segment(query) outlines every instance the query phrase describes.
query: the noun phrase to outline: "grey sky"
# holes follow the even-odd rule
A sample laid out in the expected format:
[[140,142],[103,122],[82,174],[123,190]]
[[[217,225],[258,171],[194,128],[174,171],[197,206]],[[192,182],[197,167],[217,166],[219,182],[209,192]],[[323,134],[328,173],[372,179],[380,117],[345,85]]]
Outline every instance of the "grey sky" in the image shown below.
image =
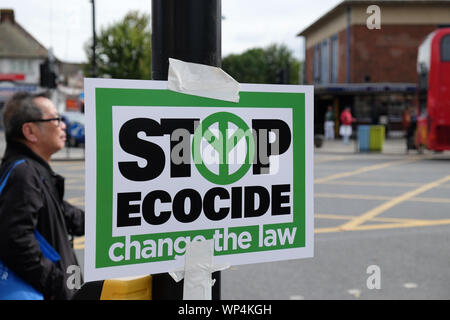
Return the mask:
[[[222,57],[232,53],[240,53],[250,48],[267,46],[273,43],[284,44],[291,48],[297,58],[303,58],[302,40],[294,36],[340,2],[340,0],[323,0],[317,1],[297,0],[222,0],[222,14],[225,18],[222,22]],[[92,35],[91,0],[1,0],[0,7],[14,9],[16,20],[31,34],[47,48],[53,47],[56,56],[64,61],[77,62],[82,62],[86,60],[83,46]],[[151,0],[96,0],[96,20],[97,30],[123,18],[126,13],[131,10],[138,10],[151,14]]]

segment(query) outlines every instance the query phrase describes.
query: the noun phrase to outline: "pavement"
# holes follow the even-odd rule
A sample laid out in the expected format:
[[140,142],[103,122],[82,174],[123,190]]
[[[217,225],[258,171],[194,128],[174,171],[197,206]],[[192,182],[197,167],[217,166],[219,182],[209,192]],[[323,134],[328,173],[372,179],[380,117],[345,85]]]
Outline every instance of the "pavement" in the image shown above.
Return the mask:
[[[315,147],[314,150],[316,154],[325,153],[336,153],[349,154],[362,153],[379,154],[402,155],[406,154],[406,144],[405,139],[401,138],[389,138],[384,141],[381,151],[359,152],[358,148],[358,144],[357,140],[350,140],[350,144],[344,144],[341,139],[329,140],[324,140],[323,145],[319,148]],[[415,150],[410,150],[409,153],[415,153]]]

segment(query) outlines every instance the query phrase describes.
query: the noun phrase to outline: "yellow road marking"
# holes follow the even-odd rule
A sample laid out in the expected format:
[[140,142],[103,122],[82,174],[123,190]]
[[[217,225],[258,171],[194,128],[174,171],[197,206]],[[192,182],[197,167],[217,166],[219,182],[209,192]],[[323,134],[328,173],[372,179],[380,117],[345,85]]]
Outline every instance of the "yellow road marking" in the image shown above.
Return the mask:
[[[450,224],[450,219],[441,219],[429,220],[415,219],[395,218],[379,217],[375,217],[369,221],[381,222],[385,222],[381,224],[360,225],[355,227],[350,230],[352,231],[356,231],[377,230],[384,229],[405,228],[414,227],[429,226],[446,225]],[[315,214],[315,218],[322,219],[350,220],[354,219],[355,216],[342,215],[326,214]],[[337,227],[316,228],[314,233],[330,233],[346,231],[351,231],[347,229],[342,228],[342,226],[335,226]]]
[[354,218],[354,216],[345,215],[329,214],[324,214],[316,213],[315,215],[314,213],[314,218],[323,219],[328,219],[345,220],[350,220]]
[[[315,193],[313,197],[322,198],[329,198],[346,199],[369,200],[389,200],[394,199],[394,197],[386,196],[369,195],[357,194],[351,194],[329,193]],[[405,200],[406,201],[420,202],[441,203],[450,203],[450,198],[443,198],[421,197],[415,197]]]
[[86,203],[84,203],[84,198],[83,196],[81,197],[73,197],[66,200],[66,201],[75,206],[82,206]]
[[84,184],[82,185],[66,185],[65,189],[68,190],[84,190],[85,188]]
[[347,199],[351,199],[372,200],[387,200],[392,199],[392,197],[386,196],[366,195],[352,194],[348,194],[328,193],[316,193],[315,192],[314,197],[321,198],[330,198]]
[[79,237],[74,238],[74,242],[73,240],[74,245],[74,249],[79,250],[84,249],[85,243],[85,237],[83,236]]
[[348,160],[348,158],[343,156],[337,156],[335,157],[330,157],[322,159],[315,159],[315,161],[314,162],[318,164],[321,163],[331,162],[338,161]]
[[353,230],[358,227],[365,222],[372,219],[383,212],[391,208],[420,194],[438,186],[450,180],[450,175],[445,177],[424,185],[414,190],[407,192],[384,203],[372,209],[348,222],[340,227],[344,230]]
[[450,198],[440,198],[422,197],[416,197],[411,199],[410,200],[410,201],[423,202],[441,203],[450,203]]
[[450,219],[444,219],[442,220],[428,220],[406,223],[400,223],[384,224],[360,225],[356,227],[355,227],[351,230],[353,231],[374,230],[383,229],[402,228],[417,227],[429,226],[446,225],[450,224]]
[[[401,228],[422,227],[431,226],[446,225],[450,225],[450,219],[444,219],[442,220],[420,220],[408,222],[409,221],[378,224],[362,225],[352,228],[351,231],[364,231],[373,230],[390,229]],[[333,233],[337,232],[350,231],[341,227],[343,226],[336,226],[338,227],[315,228],[314,232],[315,234],[326,233]]]
[[[421,183],[413,183],[391,182],[385,182],[365,181],[328,181],[321,183],[317,183],[320,184],[343,185],[365,186],[389,187],[415,187],[420,186],[423,184]],[[444,187],[446,186],[442,186],[440,187]]]
[[411,163],[419,160],[421,158],[411,158],[413,159],[404,160],[400,160],[392,161],[380,164],[369,166],[357,169],[353,171],[349,171],[335,174],[325,177],[321,178],[314,179],[314,183],[323,183],[331,181],[364,173],[376,170],[378,170],[393,166],[402,164]]
[[337,227],[329,227],[327,228],[315,228],[314,231],[315,234],[326,233],[331,233],[344,231]]
[[[376,217],[370,221],[372,221],[398,223],[420,223],[426,221],[438,221],[436,220],[427,220],[415,219],[399,218],[377,217]],[[326,219],[347,220],[351,220],[355,218],[355,216],[344,215],[324,214],[315,214],[314,217],[320,219]]]

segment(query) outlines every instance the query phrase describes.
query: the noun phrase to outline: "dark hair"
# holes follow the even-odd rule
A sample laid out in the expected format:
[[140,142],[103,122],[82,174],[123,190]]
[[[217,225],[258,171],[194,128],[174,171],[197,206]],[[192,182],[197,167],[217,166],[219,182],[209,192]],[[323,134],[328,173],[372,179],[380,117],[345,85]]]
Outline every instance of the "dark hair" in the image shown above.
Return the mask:
[[22,128],[23,124],[29,121],[41,119],[43,115],[43,112],[40,107],[35,104],[33,100],[38,97],[47,97],[46,93],[32,94],[28,92],[17,92],[6,103],[3,113],[3,122],[5,130],[5,137],[7,142],[20,139],[24,139]]

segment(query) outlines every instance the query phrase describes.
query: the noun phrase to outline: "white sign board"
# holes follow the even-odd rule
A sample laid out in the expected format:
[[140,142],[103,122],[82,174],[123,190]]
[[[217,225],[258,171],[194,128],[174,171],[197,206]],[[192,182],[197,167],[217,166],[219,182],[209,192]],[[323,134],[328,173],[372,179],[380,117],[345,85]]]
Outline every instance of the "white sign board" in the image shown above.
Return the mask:
[[167,272],[183,266],[186,242],[214,238],[214,263],[233,265],[313,257],[313,92],[310,86],[241,85],[239,104],[167,91],[167,82],[99,79],[85,79],[86,108],[86,223],[85,276],[87,281],[118,277]]

